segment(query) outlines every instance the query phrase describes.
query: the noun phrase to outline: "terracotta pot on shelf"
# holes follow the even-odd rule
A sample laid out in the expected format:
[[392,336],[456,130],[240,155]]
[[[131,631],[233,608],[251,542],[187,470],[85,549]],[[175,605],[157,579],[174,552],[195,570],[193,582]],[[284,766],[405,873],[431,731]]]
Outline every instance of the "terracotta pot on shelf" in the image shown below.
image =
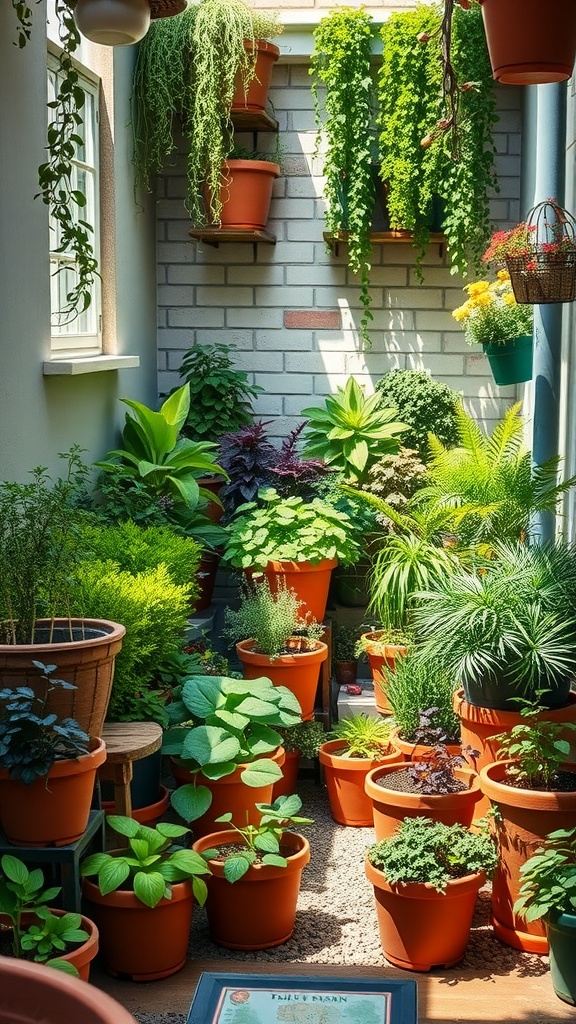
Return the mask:
[[497,811],[494,822],[498,846],[499,858],[492,884],[492,922],[496,936],[505,944],[524,951],[545,954],[548,948],[543,918],[528,923],[513,912],[513,905],[519,894],[521,867],[543,843],[547,835],[556,830],[576,828],[576,763],[568,762],[562,765],[563,770],[574,772],[574,792],[537,791],[517,788],[504,782],[510,761],[497,761],[483,767],[480,772],[480,782],[483,792]]
[[[253,950],[270,948],[285,943],[291,936],[294,929],[297,902],[302,872],[311,857],[308,841],[302,836],[288,831],[281,839],[281,853],[287,857],[287,866],[252,865],[244,876],[232,884],[224,878],[223,864],[215,860],[208,861],[213,875],[207,878],[208,894],[206,906],[210,935],[213,942],[230,949]],[[238,833],[232,830],[207,835],[193,843],[193,850],[201,854],[208,849],[240,841]]]
[[84,1024],[137,1024],[134,1018],[122,1005],[95,986],[79,984],[78,980],[52,968],[28,961],[0,956],[0,1024],[38,1024],[39,1020],[46,1024],[60,1024],[64,1021],[77,1022]]
[[411,883],[404,885],[389,885],[382,871],[376,868],[366,858],[365,869],[367,877],[374,887],[378,923],[383,952],[386,960],[398,967],[415,971],[428,971],[434,967],[452,967],[462,959],[466,950],[478,891],[486,881],[485,873],[481,872],[448,882],[444,893],[440,893],[429,884]]
[[300,704],[303,722],[314,718],[315,699],[318,686],[320,667],[328,655],[327,644],[318,641],[314,650],[279,656],[272,660],[266,656],[251,650],[252,640],[245,640],[236,645],[237,655],[242,665],[244,679],[256,679],[266,675],[275,685],[287,687],[296,697]]
[[257,52],[255,74],[249,85],[247,92],[245,93],[240,73],[237,74],[231,108],[232,113],[249,111],[256,112],[262,111],[266,109],[274,64],[279,59],[280,51],[277,46],[266,40],[256,40],[254,45],[250,40],[245,40],[244,45],[247,50],[252,51],[255,45]]
[[503,84],[530,85],[565,81],[572,76],[576,50],[576,11],[574,3],[563,0],[495,0],[480,0],[489,53],[494,77]]
[[377,784],[377,779],[382,779],[391,773],[406,767],[403,763],[382,766],[374,769],[366,775],[365,788],[372,805],[374,826],[377,840],[388,838],[393,834],[401,821],[407,817],[427,817],[449,825],[457,823],[469,827],[476,816],[475,809],[481,795],[479,779],[475,773],[465,769],[456,769],[454,773],[457,779],[466,785],[466,789],[455,793],[426,795],[419,793],[411,793],[385,788]]
[[[170,758],[172,773],[178,786],[195,782],[209,788],[212,794],[212,802],[208,811],[199,818],[194,820],[190,826],[195,837],[200,837],[213,832],[226,830],[226,824],[216,822],[217,818],[226,813],[232,813],[234,821],[258,825],[261,816],[255,807],[256,802],[269,804],[272,800],[273,784],[257,787],[247,786],[242,780],[241,775],[247,764],[239,765],[233,773],[217,780],[209,779],[200,773],[195,776],[183,763],[179,763],[176,759]],[[271,759],[281,768],[284,762],[285,754],[283,747],[279,747],[277,750],[265,756]]]
[[93,739],[91,752],[76,759],[68,759],[55,762],[47,774],[27,785],[17,779],[10,779],[8,769],[0,768],[0,824],[8,841],[15,846],[62,846],[75,842],[82,836],[88,823],[97,769],[106,759],[105,743],[100,739]]
[[220,220],[220,228],[225,229],[252,231],[265,229],[268,219],[274,181],[280,174],[280,166],[272,161],[229,158],[222,166],[223,182],[220,193],[222,208]]
[[346,750],[347,744],[340,739],[333,739],[321,745],[319,751],[320,762],[323,766],[332,817],[337,822],[346,826],[369,827],[373,825],[372,801],[365,791],[365,780],[368,772],[382,765],[397,764],[402,762],[402,755],[396,747],[391,747],[389,753],[377,759],[343,757],[342,753]]
[[338,559],[325,559],[318,562],[272,561],[268,562],[266,568],[261,570],[249,570],[247,574],[249,578],[257,572],[262,573],[267,577],[272,594],[277,592],[279,581],[284,582],[287,588],[293,590],[302,604],[300,611],[304,617],[307,613],[319,622],[323,621],[325,616],[332,571],[338,564]]
[[334,675],[336,682],[339,686],[346,686],[356,684],[358,671],[358,664],[357,660],[350,660],[346,661],[340,660],[334,660]]
[[[32,661],[57,665],[58,676],[74,685],[76,689],[57,688],[49,694],[46,709],[47,713],[54,713],[60,717],[74,718],[88,735],[100,737],[111,695],[115,658],[121,649],[125,626],[107,620],[89,619],[41,619],[36,622],[36,643],[19,645],[0,645],[0,687],[28,686],[40,696],[44,695],[44,685]],[[70,628],[74,638],[70,641]]]
[[[433,749],[433,747],[422,744],[409,742],[401,738],[399,728],[395,727],[391,731],[390,735],[392,743],[400,750],[404,757],[405,761],[419,761],[428,759]],[[446,749],[451,756],[457,756],[462,754],[462,748],[460,743],[456,744],[446,744]]]
[[97,924],[100,934],[100,954],[106,971],[114,976],[127,977],[134,981],[149,981],[168,977],[186,965],[193,906],[193,893],[191,881],[172,883],[172,896],[170,900],[163,899],[153,908],[147,907],[130,890],[117,890],[102,896],[97,885],[85,878],[82,883],[82,890],[91,916]]

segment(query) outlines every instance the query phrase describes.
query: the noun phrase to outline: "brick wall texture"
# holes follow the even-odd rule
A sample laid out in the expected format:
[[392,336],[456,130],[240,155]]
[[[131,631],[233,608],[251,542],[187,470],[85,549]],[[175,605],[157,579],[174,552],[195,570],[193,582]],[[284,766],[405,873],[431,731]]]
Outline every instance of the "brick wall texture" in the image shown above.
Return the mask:
[[[358,281],[347,268],[345,251],[333,256],[323,242],[322,164],[314,154],[316,137],[308,68],[303,64],[275,66],[271,98],[280,126],[282,174],[275,184],[268,228],[278,238],[275,246],[230,243],[216,248],[193,242],[188,235],[190,224],[183,202],[185,191],[185,159],[183,154],[158,183],[158,350],[159,390],[164,393],[180,382],[178,371],[184,353],[191,345],[225,341],[237,346],[236,364],[266,389],[255,404],[257,414],[272,421],[271,435],[281,437],[301,420],[300,409],[312,404],[322,404],[325,395],[344,383],[351,373],[372,392],[377,378],[393,368],[424,369],[463,393],[468,410],[491,426],[515,397],[514,388],[495,387],[484,355],[465,344],[463,334],[449,312],[463,301],[463,280],[450,274],[447,258],[438,245],[430,245],[424,260],[424,282],[420,285],[414,272],[414,251],[409,243],[382,244],[373,248],[371,283],[373,322],[371,326],[372,350],[362,350],[356,329],[361,314]],[[507,226],[519,219],[520,159],[520,89],[498,86],[499,121],[495,130],[500,193],[490,203],[494,225]],[[257,147],[273,151],[276,138],[260,134]],[[397,0],[389,9],[411,5]]]

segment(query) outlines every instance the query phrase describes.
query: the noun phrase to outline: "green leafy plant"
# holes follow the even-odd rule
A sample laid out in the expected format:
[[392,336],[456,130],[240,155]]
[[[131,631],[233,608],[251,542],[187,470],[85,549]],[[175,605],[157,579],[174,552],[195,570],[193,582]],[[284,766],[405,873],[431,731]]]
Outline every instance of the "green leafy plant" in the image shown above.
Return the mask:
[[381,405],[386,408],[395,407],[399,418],[407,427],[402,439],[403,445],[407,448],[416,450],[424,463],[428,462],[428,434],[433,433],[448,449],[458,442],[457,410],[460,404],[460,395],[447,385],[434,379],[424,371],[406,370],[392,370],[377,380],[375,387]]
[[334,631],[333,644],[333,656],[336,661],[351,661],[356,660],[355,650],[357,642],[359,638],[359,632],[357,627],[351,627],[340,623],[336,623]]
[[55,665],[46,666],[40,662],[32,660],[32,664],[37,668],[44,685],[42,695],[38,695],[29,687],[8,687],[0,689],[0,759],[3,767],[7,769],[11,778],[20,780],[27,785],[35,782],[37,778],[46,776],[53,765],[57,760],[74,759],[89,752],[89,738],[74,719],[57,717],[54,713],[47,713],[46,706],[50,694],[57,689],[75,689],[75,685],[54,677]]
[[388,534],[383,539],[368,576],[370,599],[368,610],[374,613],[385,628],[410,628],[412,624],[412,615],[419,593],[447,580],[458,567],[458,562],[452,551],[436,545],[425,538],[410,534],[402,535]]
[[274,488],[266,488],[259,493],[261,505],[251,502],[241,505],[228,525],[228,539],[224,552],[225,561],[236,568],[265,568],[269,560],[306,561],[316,563],[322,560],[335,558],[344,563],[353,563],[359,555],[359,545],[350,519],[346,513],[338,510],[332,505],[320,499],[307,502],[300,497],[281,498]]
[[[58,896],[61,887],[44,888],[44,873],[38,868],[31,872],[19,858],[6,853],[0,860],[0,915],[8,918],[12,932],[12,955],[17,958],[29,958],[78,977],[78,972],[73,965],[59,958],[59,954],[66,953],[67,948],[82,943],[88,939],[88,934],[81,926],[81,915],[73,913],[55,915],[45,905]],[[29,924],[24,923],[24,914],[33,918]]]
[[366,624],[359,628],[366,631],[360,637],[355,646],[355,652],[357,659],[365,658],[368,651],[378,656],[385,656],[386,648],[391,646],[398,647],[405,647],[409,649],[413,642],[413,636],[409,631],[400,629],[381,629],[373,625]]
[[301,721],[301,710],[298,701],[286,687],[276,686],[265,676],[256,680],[201,676],[187,679],[168,710],[172,727],[165,733],[162,751],[181,760],[194,775],[194,782],[180,787],[171,794],[172,807],[189,823],[204,814],[211,806],[212,796],[208,787],[198,783],[196,776],[201,773],[208,779],[220,779],[233,773],[239,765],[245,765],[240,776],[246,785],[256,787],[278,781],[283,773],[267,755],[281,746],[282,737],[276,730],[277,726],[291,727]]
[[66,463],[66,474],[53,481],[44,466],[31,471],[31,483],[0,482],[0,562],[2,569],[0,576],[0,634],[3,644],[33,644],[36,619],[40,617],[51,617],[59,611],[67,612],[67,601],[75,565],[78,559],[77,526],[80,517],[77,507],[77,498],[83,491],[87,470],[81,459],[81,449],[76,446],[58,456]]
[[249,384],[247,373],[234,368],[232,353],[236,350],[232,344],[195,345],[184,353],[179,374],[190,387],[190,406],[182,430],[185,435],[191,439],[217,441],[221,435],[235,431],[252,421],[251,400],[264,391],[263,387]]
[[[293,827],[299,827],[313,823],[311,819],[297,815],[302,805],[302,800],[296,795],[278,797],[272,804],[255,804],[256,808],[261,814],[259,825],[238,826],[233,823],[231,813],[226,813],[215,820],[228,824],[238,833],[243,845],[232,852],[226,854],[223,866],[224,876],[228,882],[234,883],[246,874],[250,866],[256,863],[278,867],[286,867],[288,862],[281,854],[281,843],[284,832]],[[202,856],[208,861],[215,857],[221,860],[221,853],[217,847],[203,852]]]
[[282,744],[287,754],[297,752],[305,759],[313,759],[317,757],[319,748],[326,738],[326,732],[322,723],[313,719],[308,721],[300,722],[288,728],[279,728],[278,730],[282,738]]
[[[372,466],[365,483],[363,489],[387,502],[397,510],[402,511],[405,507],[410,497],[426,483],[426,467],[415,450],[401,447],[398,454],[385,456]],[[379,516],[379,528],[384,527],[384,516]],[[390,521],[389,529],[394,531],[394,524]]]
[[330,738],[343,740],[343,749],[336,751],[339,757],[374,759],[380,757],[388,752],[390,747],[390,723],[384,718],[377,718],[361,713],[345,717],[335,724],[330,734]]
[[280,582],[277,591],[272,593],[267,577],[255,577],[241,592],[240,606],[237,610],[226,608],[224,635],[233,643],[249,639],[253,641],[253,649],[273,660],[286,653],[296,653],[300,650],[314,650],[323,634],[323,626],[308,616],[304,617],[299,614],[303,603],[293,591]]
[[162,899],[171,899],[171,883],[191,880],[195,900],[203,907],[207,894],[206,882],[199,876],[211,874],[206,861],[192,850],[174,846],[173,841],[187,834],[189,830],[179,825],[170,823],[159,823],[153,828],[138,824],[134,819],[117,815],[107,815],[107,823],[114,832],[128,839],[129,849],[125,852],[90,854],[81,864],[81,876],[86,877],[96,875],[100,893],[105,895],[118,889],[132,888],[135,896],[147,907],[155,908]]
[[553,790],[563,763],[568,760],[570,753],[570,743],[563,735],[568,731],[576,732],[576,725],[569,723],[560,723],[537,717],[544,709],[535,701],[523,703],[520,713],[524,720],[506,732],[498,734],[493,737],[500,745],[498,751],[499,758],[511,758],[513,763],[507,767],[507,777],[516,785],[530,789],[545,790]]
[[431,721],[434,727],[439,729],[445,743],[459,743],[460,729],[460,722],[453,709],[453,680],[441,665],[425,664],[420,660],[417,649],[409,652],[405,657],[396,660],[394,672],[383,667],[384,687],[401,739],[410,742],[416,742],[416,734],[421,724],[421,712],[427,709],[432,711]]
[[238,74],[245,92],[255,73],[256,50],[253,45],[256,39],[278,35],[281,28],[275,15],[251,9],[241,0],[202,0],[199,4],[189,6],[179,17],[156,20],[140,45],[135,70],[133,89],[134,158],[137,183],[149,188],[150,179],[159,172],[175,151],[179,128],[183,131],[187,145],[187,208],[194,224],[218,223],[221,209],[222,164],[233,149],[233,128],[230,110]]
[[539,848],[520,868],[521,885],[518,898],[513,906],[514,913],[522,916],[529,922],[545,917],[552,911],[571,914],[576,913],[576,829],[569,830],[561,829],[551,833],[546,837],[543,847]]
[[302,410],[302,415],[309,419],[304,432],[305,441],[304,455],[322,459],[328,466],[342,474],[343,479],[347,484],[358,485],[363,484],[372,465],[384,455],[398,452],[399,438],[405,428],[404,424],[394,421],[395,410],[382,408],[377,394],[366,396],[363,388],[353,377],[349,377],[345,388],[338,387],[336,394],[326,396],[324,407],[312,407]]
[[191,603],[196,599],[198,590],[195,578],[200,562],[201,548],[192,538],[183,536],[172,527],[155,525],[149,526],[139,525],[128,520],[114,524],[103,525],[83,523],[77,533],[83,548],[83,557],[92,557],[105,562],[114,562],[121,570],[136,574],[155,569],[161,564],[166,566],[171,580],[178,586],[187,588]]
[[372,865],[382,871],[390,885],[407,885],[411,883],[428,883],[440,892],[444,892],[450,880],[483,871],[490,877],[496,867],[497,853],[489,835],[483,832],[471,833],[461,824],[447,825],[429,818],[406,818],[393,836],[370,847],[367,856]]
[[[374,319],[370,307],[371,298],[369,289],[371,252],[370,234],[375,204],[375,190],[373,164],[376,157],[375,104],[371,67],[371,54],[374,29],[371,15],[363,9],[341,8],[321,19],[314,31],[314,48],[310,70],[318,131],[318,147],[326,139],[324,159],[326,226],[329,232],[347,231],[349,267],[362,280],[360,297],[363,308],[360,331],[365,344],[371,345],[367,325]],[[319,87],[323,87],[323,112],[319,100]]]

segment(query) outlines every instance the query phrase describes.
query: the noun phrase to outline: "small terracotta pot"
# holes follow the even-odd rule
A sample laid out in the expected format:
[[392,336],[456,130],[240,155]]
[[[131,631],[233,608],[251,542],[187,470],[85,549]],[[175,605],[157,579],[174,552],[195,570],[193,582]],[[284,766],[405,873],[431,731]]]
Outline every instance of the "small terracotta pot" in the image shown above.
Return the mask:
[[[233,773],[217,780],[209,779],[201,773],[195,775],[184,765],[171,757],[171,771],[178,785],[194,783],[208,787],[212,794],[212,802],[208,811],[190,824],[195,838],[219,831],[224,831],[227,827],[225,823],[218,823],[216,819],[226,813],[231,813],[234,821],[258,825],[261,816],[255,807],[256,803],[270,803],[272,799],[273,784],[257,787],[247,786],[242,780],[241,775],[247,764],[239,765]],[[280,746],[277,750],[265,756],[272,760],[281,768],[284,763],[285,755],[284,748]]]
[[264,229],[267,225],[274,181],[280,175],[280,166],[272,161],[234,159],[230,158],[222,165],[223,183],[220,192],[222,207],[220,225],[223,229],[228,229],[248,231]]
[[391,773],[402,769],[403,764],[393,764],[376,768],[367,774],[365,785],[366,791],[372,803],[374,825],[377,841],[390,837],[404,818],[425,817],[450,825],[457,823],[469,828],[475,815],[475,807],[481,795],[479,779],[475,773],[464,769],[456,769],[454,773],[457,779],[464,783],[468,788],[457,793],[427,795],[410,793],[384,788],[375,782]]
[[[302,835],[287,832],[282,838],[282,846],[291,849],[286,867],[252,865],[241,879],[231,884],[224,877],[223,864],[215,860],[208,861],[213,874],[207,879],[208,893],[206,908],[211,939],[217,944],[231,949],[258,950],[272,947],[285,943],[294,931],[296,908],[302,872],[310,858],[309,843]],[[238,834],[233,829],[203,837],[193,844],[193,850],[200,854],[210,848],[238,842]]]
[[191,881],[172,883],[172,896],[170,900],[163,899],[153,908],[145,906],[131,891],[117,890],[102,896],[97,885],[85,878],[81,886],[91,915],[97,924],[100,934],[100,952],[106,971],[114,976],[127,977],[134,981],[149,981],[166,977],[180,970],[186,962],[193,907],[193,894]]
[[284,686],[292,692],[299,702],[303,721],[314,719],[315,701],[321,665],[327,658],[328,650],[326,643],[318,642],[314,650],[279,656],[273,660],[252,650],[252,640],[245,640],[236,645],[237,655],[242,665],[244,679],[256,679],[266,675],[276,686]]
[[[264,570],[257,570],[266,574],[272,593],[277,593],[279,581],[284,582],[287,588],[294,590],[299,600],[303,602],[300,612],[304,617],[307,613],[319,622],[324,621],[332,571],[338,564],[338,559],[325,559],[315,563],[310,562],[282,561],[270,561]],[[246,574],[250,577],[255,571],[251,570]]]
[[300,751],[294,751],[285,754],[284,764],[282,766],[282,779],[275,783],[273,787],[272,799],[274,800],[283,795],[288,796],[297,793],[298,774],[301,757]]
[[[278,60],[280,52],[278,47],[265,40],[255,40],[257,52],[254,77],[250,83],[246,94],[244,90],[241,75],[237,73],[231,110],[233,114],[248,111],[261,111],[266,109],[274,64]],[[247,51],[253,50],[252,40],[245,40],[244,45]]]
[[[424,760],[428,759],[433,749],[431,746],[417,743],[411,743],[401,738],[399,734],[400,728],[396,727],[391,730],[390,736],[392,743],[402,752],[405,761],[412,762]],[[457,756],[462,754],[462,749],[460,744],[446,744],[446,749],[451,756]]]
[[574,4],[563,0],[508,0],[480,0],[487,41],[494,78],[503,84],[522,85],[544,84],[564,81],[572,76],[576,50],[576,10]]
[[379,638],[384,635],[384,630],[378,630],[371,633],[363,634],[361,638],[365,643],[365,648],[373,679],[375,700],[377,709],[381,714],[388,715],[392,714],[392,709],[388,701],[385,688],[386,682],[383,673],[384,668],[394,671],[397,658],[407,655],[407,647],[403,645],[386,644],[382,645]]
[[105,743],[100,739],[91,740],[92,752],[78,758],[56,761],[46,776],[38,778],[28,786],[19,780],[11,780],[7,769],[0,769],[0,823],[8,841],[15,846],[60,846],[72,843],[79,839],[85,831],[88,823],[97,769],[106,759]]
[[576,829],[576,763],[565,763],[563,770],[574,772],[574,792],[554,792],[520,789],[503,783],[509,765],[514,762],[508,761],[495,761],[480,770],[480,782],[483,792],[497,811],[494,821],[499,857],[492,884],[492,922],[497,938],[516,949],[543,954],[548,948],[544,919],[527,922],[513,912],[513,906],[518,896],[521,883],[520,869],[542,844],[547,836],[556,829]]
[[445,893],[440,893],[429,884],[413,883],[389,886],[384,874],[366,859],[365,864],[366,876],[373,885],[379,929],[383,952],[387,961],[404,969],[426,972],[435,967],[451,967],[461,961],[466,951],[478,891],[487,879],[483,871],[448,882]]
[[358,662],[355,660],[346,661],[334,660],[334,674],[336,683],[340,686],[356,685],[358,669]]
[[338,738],[322,744],[319,750],[319,762],[323,765],[331,812],[333,819],[342,825],[360,827],[369,827],[373,825],[372,801],[365,791],[365,780],[368,773],[379,766],[402,763],[402,755],[396,747],[391,747],[389,753],[377,759],[353,758],[341,756],[346,749],[347,744]]
[[0,956],[0,1024],[38,1024],[40,1019],[45,1024],[61,1024],[65,1021],[87,1024],[138,1024],[121,1004],[99,989],[88,984],[79,984],[77,979],[41,964]]

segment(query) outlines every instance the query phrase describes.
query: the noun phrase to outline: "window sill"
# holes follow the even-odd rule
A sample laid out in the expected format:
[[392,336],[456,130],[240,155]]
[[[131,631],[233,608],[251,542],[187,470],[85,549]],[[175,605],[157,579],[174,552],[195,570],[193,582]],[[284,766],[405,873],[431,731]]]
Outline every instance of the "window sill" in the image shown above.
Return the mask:
[[57,358],[43,363],[43,375],[55,375],[66,376],[129,368],[140,367],[140,357],[127,355],[96,355],[83,357]]

